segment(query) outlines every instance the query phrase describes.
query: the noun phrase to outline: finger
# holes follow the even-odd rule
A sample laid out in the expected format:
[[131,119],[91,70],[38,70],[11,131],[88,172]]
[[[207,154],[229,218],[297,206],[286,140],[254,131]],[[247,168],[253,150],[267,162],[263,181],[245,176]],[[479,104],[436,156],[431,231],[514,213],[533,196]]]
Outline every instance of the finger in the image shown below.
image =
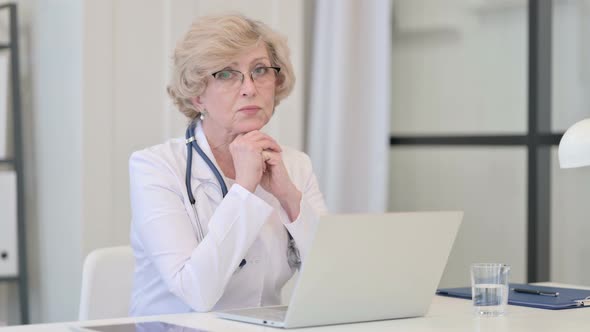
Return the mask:
[[262,150],[269,150],[275,152],[282,152],[281,146],[277,144],[276,141],[267,139],[263,139],[258,142],[258,143]]
[[268,151],[263,151],[263,159],[266,164],[273,166],[277,165],[281,162],[282,158],[280,153]]
[[261,139],[257,141],[247,141],[241,142],[241,146],[242,145],[260,153],[263,151],[282,152],[282,150],[280,146],[274,142],[270,140],[266,139]]
[[279,145],[272,141],[264,138],[258,141],[248,140],[249,139],[235,140],[232,144],[237,147],[241,147],[248,150],[259,153],[266,150],[267,151],[281,152],[282,151]]
[[263,161],[265,162],[269,160],[273,157],[272,154],[273,153],[267,150],[265,150],[261,153]]
[[261,160],[263,168],[263,173],[267,172],[268,171],[270,166],[272,166],[273,165],[269,163],[269,161],[272,157],[271,152],[267,150],[261,152]]
[[278,145],[278,142],[271,136],[265,133],[261,132],[259,132],[261,136],[266,138],[272,141],[276,144]]
[[282,149],[275,139],[268,135],[259,131],[255,130],[244,134],[244,138],[250,141],[252,141],[257,142],[263,145],[263,149],[269,149],[274,150],[278,152],[282,152]]

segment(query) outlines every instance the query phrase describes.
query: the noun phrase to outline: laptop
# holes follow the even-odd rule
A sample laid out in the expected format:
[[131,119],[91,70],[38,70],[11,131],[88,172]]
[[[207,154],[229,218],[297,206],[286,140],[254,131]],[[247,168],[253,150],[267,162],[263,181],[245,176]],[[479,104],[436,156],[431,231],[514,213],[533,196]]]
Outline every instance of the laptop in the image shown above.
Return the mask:
[[219,317],[227,319],[276,327],[291,328],[359,322],[423,316],[427,312],[444,269],[464,213],[458,212],[415,212],[401,213],[325,215],[320,218],[311,246],[301,268],[289,305],[238,309],[216,312]]

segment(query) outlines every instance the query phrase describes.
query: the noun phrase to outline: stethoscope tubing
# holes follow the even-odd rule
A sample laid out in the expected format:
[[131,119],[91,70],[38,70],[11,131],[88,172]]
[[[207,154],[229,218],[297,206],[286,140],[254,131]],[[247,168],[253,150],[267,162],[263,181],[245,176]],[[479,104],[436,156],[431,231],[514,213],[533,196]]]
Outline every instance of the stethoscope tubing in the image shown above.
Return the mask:
[[[217,168],[208,156],[204,152],[197,143],[194,132],[196,124],[196,122],[192,122],[187,129],[186,134],[186,144],[189,145],[196,150],[199,155],[206,163],[210,169],[213,173],[220,185],[222,192],[222,196],[224,199],[228,192],[227,186],[222,176]],[[195,203],[195,199],[192,192],[191,187],[192,159],[192,149],[187,146],[187,166],[185,182],[186,182],[188,196],[191,203],[193,206]]]

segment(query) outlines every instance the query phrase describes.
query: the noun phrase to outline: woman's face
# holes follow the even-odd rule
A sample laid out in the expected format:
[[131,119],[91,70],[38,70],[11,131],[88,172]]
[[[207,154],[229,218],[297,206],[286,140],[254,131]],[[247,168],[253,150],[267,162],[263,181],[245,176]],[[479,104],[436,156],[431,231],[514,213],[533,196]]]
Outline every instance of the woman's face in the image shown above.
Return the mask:
[[261,129],[270,119],[273,112],[277,73],[272,69],[262,68],[272,66],[265,44],[261,43],[261,45],[244,52],[231,61],[214,76],[209,76],[207,87],[202,95],[194,99],[194,103],[198,104],[208,112],[202,123],[205,128],[217,132],[222,131],[228,135],[235,135]]

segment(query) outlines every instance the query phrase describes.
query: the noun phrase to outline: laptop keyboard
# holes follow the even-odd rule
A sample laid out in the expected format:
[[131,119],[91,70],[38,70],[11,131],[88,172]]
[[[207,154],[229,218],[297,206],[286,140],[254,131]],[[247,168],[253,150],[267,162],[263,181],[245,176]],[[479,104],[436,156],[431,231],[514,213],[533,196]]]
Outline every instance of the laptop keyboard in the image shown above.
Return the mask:
[[254,308],[242,309],[227,311],[229,313],[261,319],[279,322],[283,322],[285,318],[288,306],[277,306],[275,307],[266,307]]

